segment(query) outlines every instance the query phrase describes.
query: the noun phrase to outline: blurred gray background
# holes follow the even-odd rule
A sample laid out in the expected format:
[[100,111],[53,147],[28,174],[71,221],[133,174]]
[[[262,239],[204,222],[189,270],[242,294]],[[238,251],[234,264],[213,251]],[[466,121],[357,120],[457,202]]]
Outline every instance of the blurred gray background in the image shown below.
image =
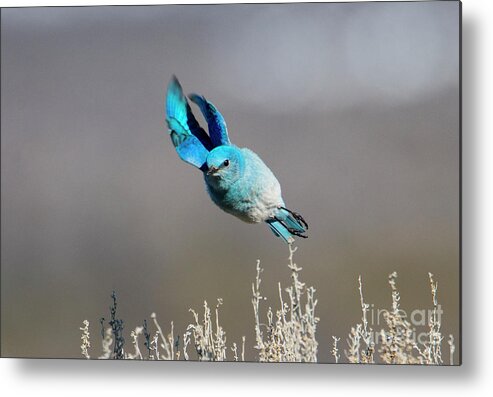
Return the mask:
[[183,333],[192,318],[189,307],[201,310],[204,298],[213,306],[219,296],[224,300],[220,316],[230,345],[246,336],[247,359],[255,359],[251,287],[258,258],[264,268],[262,286],[267,305],[278,306],[277,281],[288,286],[287,247],[263,225],[247,225],[216,208],[207,197],[200,172],[179,160],[168,137],[163,109],[166,86],[172,74],[177,74],[187,92],[203,93],[226,117],[232,142],[255,150],[279,177],[287,206],[303,214],[310,224],[309,239],[299,242],[295,260],[303,268],[302,280],[317,289],[319,361],[330,361],[331,335],[339,335],[343,343],[351,325],[361,320],[356,277],[363,275],[365,299],[377,309],[391,306],[387,275],[398,270],[403,309],[431,308],[428,272],[435,273],[444,314],[442,332],[459,334],[459,3],[447,2],[400,3],[96,7],[1,9],[1,347],[3,356],[50,357],[79,357],[81,320],[90,319],[94,357],[100,354],[99,317],[109,317],[110,291],[117,290],[120,316],[125,320],[125,336],[154,311],[166,332],[172,319],[177,333]]

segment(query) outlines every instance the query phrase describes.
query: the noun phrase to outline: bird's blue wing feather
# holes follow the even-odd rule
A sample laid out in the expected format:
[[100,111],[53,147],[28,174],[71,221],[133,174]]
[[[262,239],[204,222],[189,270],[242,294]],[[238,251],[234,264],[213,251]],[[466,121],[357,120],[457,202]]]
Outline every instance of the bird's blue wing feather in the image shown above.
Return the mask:
[[202,144],[197,137],[193,135],[189,135],[186,139],[177,146],[176,145],[176,150],[180,158],[184,161],[190,164],[195,166],[203,171],[205,170],[206,164],[207,156],[209,152]]
[[166,120],[168,124],[171,139],[181,159],[199,168],[205,164],[208,152],[213,148],[211,140],[207,134],[200,126],[195,118],[187,101],[183,94],[182,87],[174,75],[168,86],[166,101]]
[[189,97],[192,101],[198,105],[206,120],[208,124],[209,133],[212,143],[213,147],[224,145],[230,145],[226,123],[222,115],[212,103],[206,100],[203,96],[195,94],[191,94]]
[[[193,114],[179,82],[175,76],[173,76],[168,86],[166,101],[166,117],[170,130],[174,130],[178,134],[183,135],[187,135],[191,134],[195,135],[207,150],[211,150],[213,148],[212,143],[208,135],[200,126]],[[175,130],[173,127],[179,127]]]

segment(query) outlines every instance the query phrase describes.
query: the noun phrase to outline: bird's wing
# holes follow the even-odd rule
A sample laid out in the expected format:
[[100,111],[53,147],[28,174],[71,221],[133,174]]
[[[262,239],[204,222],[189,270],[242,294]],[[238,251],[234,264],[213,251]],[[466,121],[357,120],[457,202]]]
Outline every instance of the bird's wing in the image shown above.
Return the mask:
[[202,144],[197,137],[193,135],[190,135],[175,148],[180,158],[184,161],[204,171],[205,171],[207,157],[209,152]]
[[196,94],[191,94],[189,97],[193,102],[199,106],[208,124],[209,133],[212,143],[213,147],[224,145],[230,145],[226,123],[222,115],[212,103],[206,100],[203,96]]
[[181,159],[199,168],[203,167],[209,152],[213,147],[211,140],[207,134],[200,126],[195,118],[187,101],[183,94],[182,87],[174,75],[168,86],[166,101],[166,120],[168,124],[171,139]]

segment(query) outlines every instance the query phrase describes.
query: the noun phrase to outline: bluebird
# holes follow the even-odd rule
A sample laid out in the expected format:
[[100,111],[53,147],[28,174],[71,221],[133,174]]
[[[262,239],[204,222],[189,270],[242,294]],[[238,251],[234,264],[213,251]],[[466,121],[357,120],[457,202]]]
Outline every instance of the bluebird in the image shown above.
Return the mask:
[[199,124],[193,114],[187,99],[177,78],[173,76],[168,86],[166,101],[166,118],[172,143],[181,159],[202,171],[207,191],[211,199],[220,209],[248,223],[267,223],[274,234],[290,245],[294,240],[294,236],[305,238],[308,225],[301,215],[286,208],[281,192],[280,184],[274,175],[257,154],[246,148],[240,148],[231,144],[224,118],[214,105],[199,94],[190,94],[189,99],[199,107],[208,125],[208,135]]

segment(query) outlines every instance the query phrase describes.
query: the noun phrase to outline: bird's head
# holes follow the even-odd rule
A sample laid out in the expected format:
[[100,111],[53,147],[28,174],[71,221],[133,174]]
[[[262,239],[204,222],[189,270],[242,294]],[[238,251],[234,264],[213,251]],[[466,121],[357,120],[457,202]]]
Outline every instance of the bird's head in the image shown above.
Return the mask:
[[233,183],[241,177],[243,170],[243,157],[239,149],[233,146],[219,146],[212,150],[207,157],[207,169],[205,172],[205,176],[208,183],[217,188],[222,189],[227,189]]

